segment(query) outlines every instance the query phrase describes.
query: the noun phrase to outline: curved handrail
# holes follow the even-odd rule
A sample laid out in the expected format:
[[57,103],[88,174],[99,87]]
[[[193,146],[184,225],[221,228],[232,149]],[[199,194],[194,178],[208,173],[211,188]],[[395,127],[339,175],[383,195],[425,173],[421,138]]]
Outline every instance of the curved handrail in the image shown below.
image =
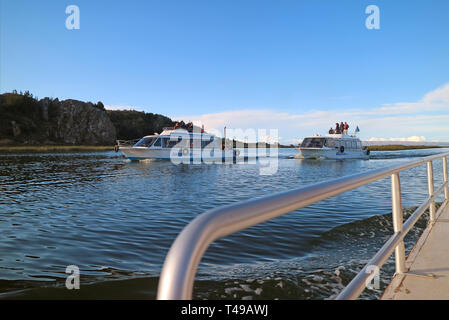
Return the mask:
[[449,156],[449,152],[422,158],[402,164],[348,176],[261,198],[230,205],[210,210],[198,216],[186,226],[173,243],[166,257],[159,282],[157,298],[162,300],[191,299],[195,274],[203,254],[212,242],[220,238],[312,204],[389,176],[404,170],[418,166],[434,160]]

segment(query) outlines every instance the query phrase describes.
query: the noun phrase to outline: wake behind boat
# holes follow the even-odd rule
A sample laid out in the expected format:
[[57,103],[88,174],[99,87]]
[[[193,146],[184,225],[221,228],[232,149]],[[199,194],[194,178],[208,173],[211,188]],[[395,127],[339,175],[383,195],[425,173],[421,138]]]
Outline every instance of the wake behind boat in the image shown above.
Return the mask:
[[362,149],[362,145],[361,140],[354,135],[350,135],[343,133],[339,134],[328,134],[325,136],[318,135],[306,137],[297,149],[301,154],[304,159],[318,159],[322,158],[329,159],[369,159],[370,153],[370,149]]

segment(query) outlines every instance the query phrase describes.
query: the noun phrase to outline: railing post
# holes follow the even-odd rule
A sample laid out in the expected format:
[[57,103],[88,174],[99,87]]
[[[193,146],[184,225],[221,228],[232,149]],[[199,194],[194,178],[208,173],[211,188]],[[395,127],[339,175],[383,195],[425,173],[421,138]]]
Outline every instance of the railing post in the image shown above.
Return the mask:
[[[433,166],[432,161],[428,161],[427,164],[428,185],[429,196],[431,196],[431,198],[434,194],[434,185],[433,170]],[[433,222],[435,221],[435,201],[432,201],[429,208],[430,217],[430,221]]]
[[[400,182],[399,173],[395,173],[391,175],[392,208],[392,211],[394,232],[398,233],[402,232],[403,228],[403,215],[401,195],[401,189]],[[405,263],[405,251],[404,242],[402,241],[395,247],[395,253],[396,271],[399,275],[406,272]]]
[[[442,159],[443,159],[443,177],[444,183],[448,182],[448,170],[447,159],[445,155]],[[447,185],[444,189],[445,199],[447,201],[449,201],[449,188]]]

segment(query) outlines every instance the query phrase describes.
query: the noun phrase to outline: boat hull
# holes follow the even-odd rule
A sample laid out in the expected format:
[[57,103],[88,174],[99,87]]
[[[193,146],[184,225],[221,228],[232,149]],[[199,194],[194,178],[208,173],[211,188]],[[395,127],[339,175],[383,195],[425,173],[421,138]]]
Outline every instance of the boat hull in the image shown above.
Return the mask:
[[172,154],[171,149],[166,148],[160,149],[154,149],[142,147],[120,147],[119,151],[127,158],[134,161],[149,159],[160,160],[185,161],[218,161],[230,159],[233,160],[242,160],[248,157],[243,154],[239,149],[236,153],[235,150],[228,150],[216,152],[215,149],[213,152],[209,151],[209,152],[199,149],[191,149],[190,152],[183,152],[175,153],[173,157]]
[[296,148],[301,153],[301,157],[305,159],[331,159],[335,160],[350,159],[369,159],[369,155],[367,154],[365,150],[352,150],[341,152],[335,149],[308,148]]

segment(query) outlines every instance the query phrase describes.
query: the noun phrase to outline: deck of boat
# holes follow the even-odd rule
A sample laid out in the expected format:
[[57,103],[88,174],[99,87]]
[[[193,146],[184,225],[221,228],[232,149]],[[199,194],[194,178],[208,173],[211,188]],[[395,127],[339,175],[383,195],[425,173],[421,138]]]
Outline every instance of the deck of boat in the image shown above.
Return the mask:
[[434,224],[429,226],[423,233],[419,240],[409,255],[406,262],[407,272],[403,274],[399,274],[395,275],[390,284],[384,293],[381,299],[386,300],[425,300],[429,299],[436,300],[449,299],[449,205],[447,204]]

